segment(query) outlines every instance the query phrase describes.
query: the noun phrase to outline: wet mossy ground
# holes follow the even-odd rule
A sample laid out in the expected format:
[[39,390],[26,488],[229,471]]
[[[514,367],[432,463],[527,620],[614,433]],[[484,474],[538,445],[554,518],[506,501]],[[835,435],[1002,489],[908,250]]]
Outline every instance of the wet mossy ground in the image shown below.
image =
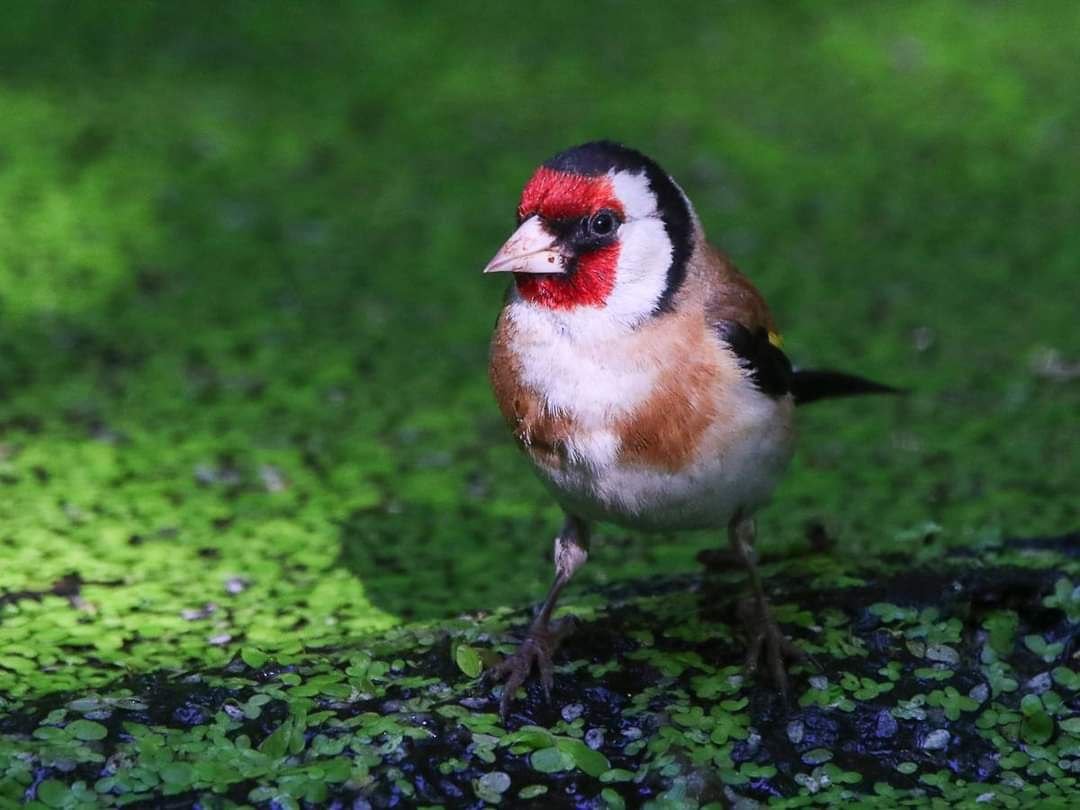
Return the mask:
[[[641,17],[614,3],[512,5],[446,15],[416,4],[124,4],[122,12],[42,2],[5,10],[0,52],[0,802],[188,804],[201,793],[268,805],[349,795],[407,806],[459,789],[466,804],[548,787],[534,802],[639,802],[811,796],[919,790],[940,798],[981,777],[1004,803],[1066,788],[1075,754],[1074,561],[1066,534],[1080,526],[1077,438],[1080,165],[1076,3],[740,3],[654,8]],[[784,622],[823,668],[799,673],[795,709],[785,715],[768,692],[736,681],[741,646],[730,615],[739,575],[721,570],[700,581],[699,552],[723,544],[716,534],[658,537],[600,528],[589,561],[564,600],[582,622],[566,649],[554,709],[530,692],[506,727],[493,718],[490,694],[465,675],[503,651],[547,586],[558,512],[509,442],[485,381],[486,341],[503,292],[478,272],[511,228],[517,191],[536,163],[565,146],[599,136],[621,139],[657,157],[686,187],[711,235],[766,293],[797,364],[844,368],[910,389],[906,397],[820,404],[801,413],[799,455],[758,529]],[[912,759],[877,767],[903,747]],[[504,739],[532,722],[547,730]],[[1055,538],[1018,547],[1002,538]]]
[[535,683],[521,692],[506,722],[497,715],[498,691],[477,678],[484,666],[512,649],[512,636],[529,618],[518,611],[401,627],[354,645],[268,653],[247,646],[224,667],[152,672],[123,679],[101,690],[56,693],[12,706],[0,723],[5,789],[48,806],[232,807],[241,805],[358,807],[519,805],[530,800],[540,807],[748,807],[767,800],[788,807],[858,802],[863,806],[972,802],[1006,807],[1071,806],[1080,765],[1080,535],[980,546],[976,563],[968,554],[840,562],[817,553],[768,563],[769,588],[785,627],[814,660],[796,669],[789,699],[742,672],[731,573],[661,578],[648,584],[614,586],[592,594],[591,606],[572,609],[578,627],[564,646],[550,703]]

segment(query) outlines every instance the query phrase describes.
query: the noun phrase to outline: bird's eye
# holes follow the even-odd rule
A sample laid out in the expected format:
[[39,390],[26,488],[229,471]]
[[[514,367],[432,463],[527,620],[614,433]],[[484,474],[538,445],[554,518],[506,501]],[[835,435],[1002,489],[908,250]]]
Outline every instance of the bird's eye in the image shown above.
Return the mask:
[[592,216],[589,222],[589,229],[591,233],[597,236],[607,236],[614,232],[618,224],[618,221],[614,213],[607,209],[603,209]]

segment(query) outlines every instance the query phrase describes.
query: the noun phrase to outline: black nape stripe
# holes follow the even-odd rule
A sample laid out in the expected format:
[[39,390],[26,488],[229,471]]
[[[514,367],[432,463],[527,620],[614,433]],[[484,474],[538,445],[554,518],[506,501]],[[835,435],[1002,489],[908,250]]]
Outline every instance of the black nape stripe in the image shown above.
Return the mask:
[[652,159],[633,149],[611,141],[597,141],[578,146],[559,153],[543,164],[549,169],[588,176],[604,175],[610,171],[625,171],[645,174],[651,190],[657,199],[657,207],[672,247],[672,259],[669,266],[664,290],[654,310],[654,315],[670,310],[674,296],[684,281],[692,248],[692,226],[689,207],[682,194],[666,172]]

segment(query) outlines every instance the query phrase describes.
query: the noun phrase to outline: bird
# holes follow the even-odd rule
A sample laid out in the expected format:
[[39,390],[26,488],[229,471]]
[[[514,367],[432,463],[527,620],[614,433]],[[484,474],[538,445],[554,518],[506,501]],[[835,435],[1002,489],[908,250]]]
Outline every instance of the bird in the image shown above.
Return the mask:
[[738,603],[747,641],[745,669],[754,674],[763,661],[777,690],[787,696],[786,661],[807,658],[781,631],[771,612],[755,558],[755,517],[781,479],[794,453],[796,406],[830,397],[897,392],[893,387],[839,371],[794,369],[784,351],[782,338],[764,298],[724,253],[713,247],[687,194],[652,158],[619,143],[603,139],[561,151],[538,167],[524,186],[516,212],[517,227],[483,270],[512,276],[490,343],[489,375],[496,402],[517,444],[565,515],[554,541],[554,581],[518,648],[488,671],[490,679],[503,683],[499,711],[507,717],[515,694],[535,669],[548,700],[554,683],[554,653],[571,628],[568,620],[551,620],[562,590],[589,557],[591,526],[598,522],[649,532],[713,529],[726,532],[732,555],[746,572],[750,594]]

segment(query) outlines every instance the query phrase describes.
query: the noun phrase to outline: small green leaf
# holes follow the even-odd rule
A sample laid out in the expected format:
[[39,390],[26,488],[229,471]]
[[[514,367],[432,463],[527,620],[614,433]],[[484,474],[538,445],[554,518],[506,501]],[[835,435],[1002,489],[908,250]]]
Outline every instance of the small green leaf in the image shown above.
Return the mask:
[[570,757],[578,768],[590,776],[598,777],[610,769],[610,763],[603,754],[590,748],[581,740],[573,738],[560,738],[557,743],[558,749]]
[[604,788],[601,792],[601,796],[607,804],[607,806],[613,810],[623,810],[626,806],[625,801],[619,793],[611,788]]
[[550,747],[555,745],[555,737],[544,728],[536,726],[524,726],[517,731],[506,735],[501,739],[500,744],[504,746],[520,745],[532,750]]
[[270,757],[276,759],[283,757],[288,748],[292,730],[292,721],[286,720],[258,746],[258,750]]
[[530,757],[530,763],[534,770],[544,773],[555,773],[570,770],[575,764],[572,758],[555,746],[534,751]]
[[465,675],[471,678],[475,678],[479,676],[482,670],[482,662],[479,654],[475,648],[462,644],[457,646],[454,655],[456,664]]
[[74,721],[67,725],[65,729],[68,735],[80,740],[87,741],[91,741],[104,739],[107,735],[107,730],[105,726],[94,721],[83,719],[79,719]]
[[511,779],[509,775],[501,771],[494,771],[486,774],[478,780],[485,791],[497,794],[505,793],[509,788],[511,784]]
[[869,608],[870,613],[879,617],[883,622],[888,623],[896,621],[904,621],[909,619],[913,616],[913,611],[890,603],[879,603],[872,604]]
[[37,670],[37,666],[33,661],[17,656],[0,656],[0,667],[6,668],[22,674],[28,674]]
[[815,748],[803,754],[801,758],[804,763],[811,765],[818,765],[827,762],[833,758],[833,754],[830,750],[823,748]]
[[1014,751],[1005,755],[999,760],[999,764],[1002,769],[1008,770],[1020,768],[1024,767],[1029,763],[1030,759],[1028,755],[1022,751]]
[[256,648],[252,647],[243,647],[240,652],[241,658],[247,666],[253,669],[259,669],[267,662],[268,658],[267,654]]
[[1023,716],[1020,733],[1023,740],[1029,744],[1041,745],[1048,741],[1053,734],[1054,722],[1045,709],[1038,695],[1028,694],[1021,700],[1021,712]]
[[1051,643],[1047,643],[1043,637],[1039,635],[1032,634],[1024,637],[1025,644],[1029,650],[1039,656],[1045,663],[1051,663],[1060,655],[1064,648],[1064,644],[1060,642]]
[[189,785],[193,780],[194,773],[191,765],[184,762],[172,762],[165,766],[161,770],[161,777],[164,782],[168,784],[183,786]]
[[62,782],[54,779],[48,779],[39,784],[37,790],[37,798],[49,807],[63,807],[69,792],[68,786]]
[[1067,689],[1071,689],[1080,690],[1080,676],[1071,670],[1066,666],[1055,666],[1051,674],[1054,679],[1054,683]]
[[983,623],[983,627],[988,631],[988,641],[994,653],[1003,658],[1011,653],[1014,646],[1019,622],[1017,614],[1012,610],[994,611]]

